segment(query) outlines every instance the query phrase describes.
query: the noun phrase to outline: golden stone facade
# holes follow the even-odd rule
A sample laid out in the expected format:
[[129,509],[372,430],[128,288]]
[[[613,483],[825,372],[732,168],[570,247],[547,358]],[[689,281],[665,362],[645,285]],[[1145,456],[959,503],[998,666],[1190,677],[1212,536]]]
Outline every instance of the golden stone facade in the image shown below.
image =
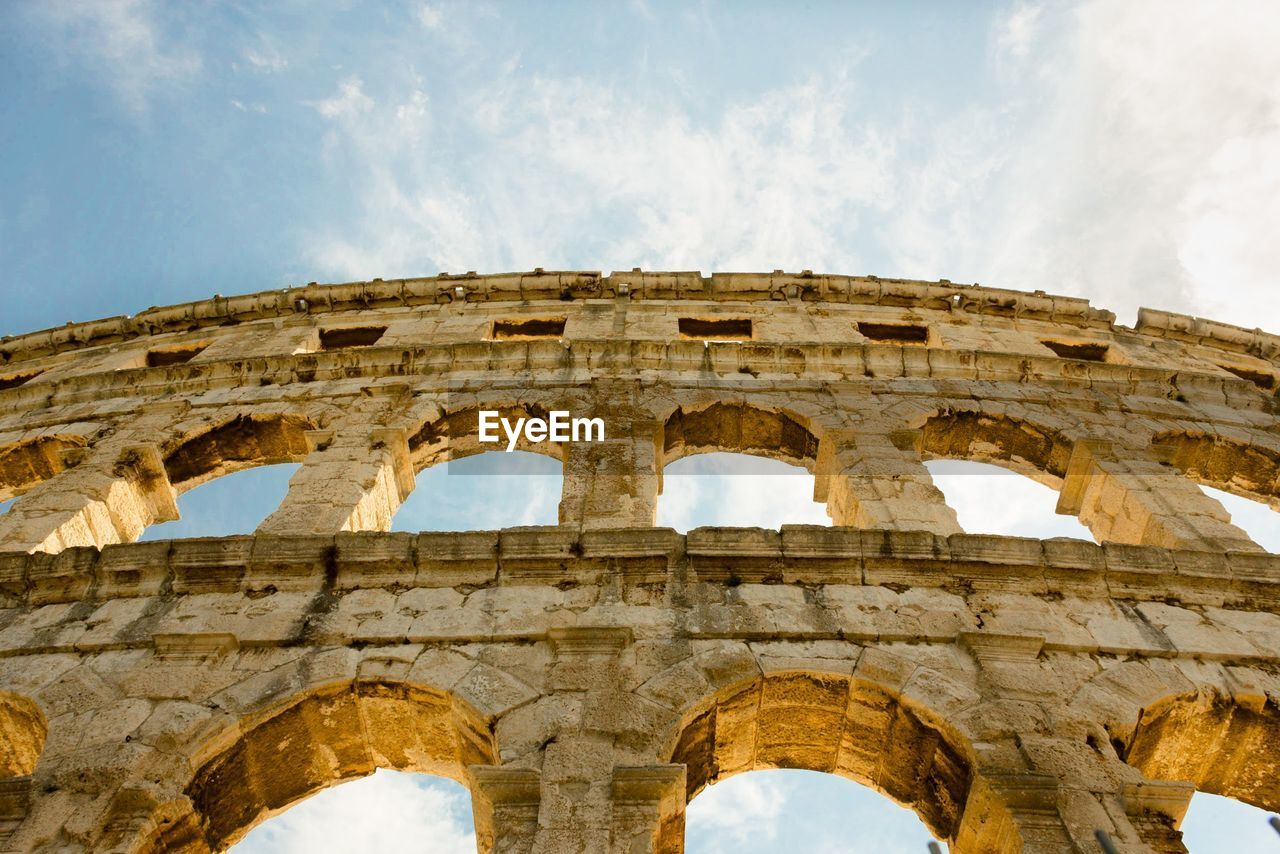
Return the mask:
[[[311,286],[164,308],[0,340],[0,500],[21,496],[0,520],[0,851],[202,852],[225,849],[261,820],[323,788],[382,767],[447,775],[470,788],[481,852],[680,852],[686,803],[706,785],[752,768],[795,767],[845,775],[911,807],[954,853],[1092,851],[1100,828],[1125,852],[1183,852],[1177,825],[1195,788],[1280,809],[1280,558],[1257,547],[1197,481],[1280,507],[1280,336],[1144,309],[1134,330],[1078,299],[951,284],[802,274],[533,273]],[[422,468],[479,451],[474,426],[480,408],[523,414],[560,409],[607,419],[606,442],[525,446],[564,462],[559,526],[451,533],[387,533]],[[664,465],[706,451],[742,451],[805,466],[835,527],[701,528],[684,535],[653,526]],[[1102,544],[964,534],[923,463],[941,458],[994,462],[1053,487]],[[223,473],[274,462],[301,462],[284,501],[251,536],[133,543],[148,524],[176,517],[176,495]]]

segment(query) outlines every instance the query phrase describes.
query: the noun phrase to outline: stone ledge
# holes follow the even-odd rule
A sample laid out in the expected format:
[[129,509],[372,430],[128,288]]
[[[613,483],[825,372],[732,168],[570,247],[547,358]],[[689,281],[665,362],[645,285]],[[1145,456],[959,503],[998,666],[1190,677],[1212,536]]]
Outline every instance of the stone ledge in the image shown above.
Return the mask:
[[[899,346],[859,342],[837,343],[818,341],[729,343],[658,339],[580,339],[566,342],[573,362],[586,371],[606,364],[614,371],[704,372],[709,360],[714,371],[724,376],[806,376],[851,382],[883,380],[978,380],[1082,388],[1109,385],[1128,395],[1142,392],[1159,399],[1180,395],[1218,401],[1231,392],[1246,400],[1261,396],[1254,383],[1206,365],[1203,371],[1152,366],[1089,362],[1023,353],[949,348],[904,349]],[[563,371],[567,346],[558,341],[473,341],[412,346],[373,346],[347,351],[262,355],[153,368],[134,368],[75,374],[48,382],[37,377],[0,395],[9,409],[25,410],[104,399],[191,394],[245,386],[245,376],[262,377],[272,385],[307,384],[355,379],[404,383],[406,376],[441,376],[453,373],[517,375],[527,371]]]
[[802,273],[715,273],[706,278],[697,272],[616,272],[607,276],[598,271],[546,271],[538,269],[528,273],[468,274],[321,285],[316,284],[151,308],[136,314],[76,323],[0,339],[0,364],[144,337],[279,317],[324,315],[381,308],[448,304],[456,301],[505,302],[513,301],[599,299],[714,300],[725,301],[798,299],[809,301],[913,307],[1010,317],[1023,317],[1078,326],[1113,327],[1115,314],[1091,307],[1086,299],[951,283],[900,279]]
[[942,588],[964,592],[985,590],[1141,601],[1176,601],[1184,604],[1268,608],[1280,607],[1280,554],[1178,551],[1152,547],[963,534],[942,537],[927,533],[785,525],[781,530],[700,527],[682,536],[667,528],[642,528],[578,531],[554,526],[457,533],[345,533],[334,536],[246,536],[190,539],[65,550],[57,554],[0,552],[0,606],[15,607],[176,594],[227,592],[319,592],[323,590],[457,588],[597,583],[611,576],[627,584],[770,583]]

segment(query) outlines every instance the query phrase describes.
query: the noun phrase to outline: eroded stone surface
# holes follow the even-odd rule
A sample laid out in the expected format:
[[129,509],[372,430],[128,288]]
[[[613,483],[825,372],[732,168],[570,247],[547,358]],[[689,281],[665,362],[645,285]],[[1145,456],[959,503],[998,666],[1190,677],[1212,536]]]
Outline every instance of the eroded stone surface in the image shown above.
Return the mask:
[[[1280,505],[1279,338],[1197,319],[1144,310],[1134,331],[1082,300],[939,283],[798,274],[538,273],[305,287],[160,309],[0,341],[0,499],[19,498],[0,520],[0,851],[216,851],[303,796],[382,766],[447,775],[470,787],[482,852],[680,852],[686,800],[714,781],[762,767],[801,767],[849,776],[911,807],[955,852],[1093,851],[1101,828],[1125,851],[1183,851],[1176,829],[1193,786],[1280,809],[1280,558],[1262,552],[1194,482]],[[607,443],[528,446],[564,463],[560,526],[492,532],[386,534],[421,468],[482,450],[473,431],[480,408],[518,417],[559,409],[606,418]],[[681,534],[652,527],[666,463],[716,449],[753,453],[806,467],[837,527],[707,528]],[[963,534],[922,462],[939,457],[996,462],[1060,490],[1059,512],[1078,514],[1104,545]],[[252,536],[133,544],[146,525],[174,516],[176,494],[240,467],[301,462],[285,500]]]

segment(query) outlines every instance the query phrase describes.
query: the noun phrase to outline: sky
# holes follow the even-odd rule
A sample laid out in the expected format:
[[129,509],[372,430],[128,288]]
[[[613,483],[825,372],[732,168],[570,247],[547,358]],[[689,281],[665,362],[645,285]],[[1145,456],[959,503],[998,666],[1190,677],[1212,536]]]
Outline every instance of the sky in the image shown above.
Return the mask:
[[[929,278],[1084,296],[1131,326],[1141,304],[1280,332],[1280,50],[1280,5],[1258,2],[722,3],[559,3],[149,2],[145,0],[9,0],[0,14],[0,336],[180,302],[304,283],[455,272],[551,269],[793,270]],[[841,780],[798,772],[756,772],[719,783],[690,804],[690,851],[923,851],[919,828],[900,829],[880,796]],[[341,850],[365,820],[390,851],[472,851],[465,791],[383,772],[315,797],[260,828],[242,851]],[[684,530],[703,524],[825,523],[806,477],[727,475],[727,460],[704,456],[669,468],[658,523]],[[526,474],[467,477],[429,469],[396,519],[397,530],[554,523],[559,475],[539,457]],[[1019,477],[979,478],[940,472],[938,481],[968,531],[1087,537],[1070,518],[1052,515],[1052,491]],[[280,501],[290,466],[238,473],[183,496],[184,520],[152,528],[147,538],[250,531]],[[1266,849],[1260,818],[1199,795],[1186,825],[1196,853]],[[1280,551],[1275,512],[1228,496],[1231,513],[1260,542]],[[842,842],[813,836],[832,814],[854,817],[873,807]],[[229,498],[237,483],[249,484],[253,506]],[[719,498],[733,489],[732,513]]]

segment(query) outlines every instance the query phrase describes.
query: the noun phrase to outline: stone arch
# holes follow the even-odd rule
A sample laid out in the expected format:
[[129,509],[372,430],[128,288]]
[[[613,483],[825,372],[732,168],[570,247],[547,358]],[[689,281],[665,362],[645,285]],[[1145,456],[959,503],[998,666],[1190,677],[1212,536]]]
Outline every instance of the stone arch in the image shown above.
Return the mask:
[[924,459],[953,459],[989,463],[1007,468],[1058,489],[1065,475],[1074,443],[1062,430],[1002,414],[968,410],[945,410],[928,417],[920,427],[921,454]]
[[54,476],[74,464],[68,459],[69,453],[85,447],[87,443],[85,437],[67,434],[35,438],[0,446],[0,501],[4,501],[22,494],[35,485]]
[[[456,695],[427,686],[394,680],[350,680],[317,687],[283,705],[244,719],[237,727],[208,743],[193,760],[194,771],[183,792],[186,808],[182,817],[161,824],[141,846],[141,851],[219,851],[235,843],[254,826],[324,788],[364,776],[381,767],[444,776],[469,785],[469,765],[495,763],[498,752],[490,721]],[[160,806],[159,814],[172,814],[172,804]]]
[[1202,432],[1168,431],[1153,436],[1152,444],[1163,450],[1172,466],[1199,483],[1255,500],[1267,502],[1280,509],[1280,447]]
[[[506,438],[497,444],[480,443],[478,426],[479,414],[482,409],[498,411],[500,417],[510,419],[535,417],[548,418],[548,409],[536,404],[513,403],[505,401],[469,407],[450,412],[442,412],[436,417],[429,419],[408,436],[409,454],[416,472],[434,465],[491,451],[506,449]],[[530,443],[521,435],[515,449],[541,454],[563,462],[563,449],[568,446],[549,443]]]
[[315,428],[313,421],[302,414],[262,414],[252,413],[238,415],[213,426],[167,443],[163,450],[164,467],[170,481],[178,492],[183,492],[223,475],[255,466],[301,461],[311,449],[306,432]]
[[1122,758],[1148,778],[1191,782],[1200,791],[1226,796],[1269,811],[1280,811],[1280,707],[1271,699],[1257,696],[1250,701],[1215,690],[1203,690],[1167,697],[1142,709],[1132,736],[1122,747]]
[[0,781],[29,776],[33,773],[43,750],[48,730],[46,719],[39,706],[32,700],[15,693],[0,691]]
[[765,457],[802,467],[812,473],[815,468],[818,452],[818,436],[810,419],[787,409],[743,402],[716,402],[705,406],[677,407],[663,423],[662,466],[687,456],[715,452],[733,452]]
[[698,703],[682,720],[667,754],[671,762],[686,765],[686,800],[692,800],[706,785],[739,773],[766,768],[792,768],[833,773],[861,783],[916,811],[931,832],[943,839],[956,837],[974,776],[972,756],[961,738],[913,703],[883,687],[844,673],[805,670],[773,672],[731,684]]

